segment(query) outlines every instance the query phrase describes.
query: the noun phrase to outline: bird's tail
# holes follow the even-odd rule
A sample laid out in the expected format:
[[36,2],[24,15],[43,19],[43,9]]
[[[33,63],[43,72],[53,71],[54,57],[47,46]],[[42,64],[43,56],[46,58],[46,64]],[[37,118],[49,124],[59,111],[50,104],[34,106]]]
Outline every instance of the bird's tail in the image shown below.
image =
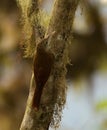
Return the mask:
[[34,94],[33,98],[32,107],[36,109],[37,111],[39,109],[41,96],[42,92],[42,88],[36,88]]

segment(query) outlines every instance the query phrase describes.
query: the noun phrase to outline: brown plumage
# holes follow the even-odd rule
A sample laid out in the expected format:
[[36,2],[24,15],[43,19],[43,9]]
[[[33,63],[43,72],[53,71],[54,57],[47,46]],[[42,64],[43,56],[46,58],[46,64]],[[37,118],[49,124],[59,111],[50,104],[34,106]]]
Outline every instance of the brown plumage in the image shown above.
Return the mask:
[[35,109],[38,110],[39,108],[41,97],[43,89],[49,77],[52,67],[54,60],[54,55],[48,51],[47,51],[45,47],[46,47],[47,39],[45,39],[38,44],[36,54],[34,60],[34,75],[36,86],[35,92],[34,93],[33,104],[32,104]]

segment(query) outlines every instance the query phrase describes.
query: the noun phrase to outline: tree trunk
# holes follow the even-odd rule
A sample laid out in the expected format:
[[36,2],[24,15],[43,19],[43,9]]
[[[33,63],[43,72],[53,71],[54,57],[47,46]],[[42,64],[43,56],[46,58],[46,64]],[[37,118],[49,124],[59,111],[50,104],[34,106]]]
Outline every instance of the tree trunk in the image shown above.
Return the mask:
[[[48,47],[51,53],[52,52],[54,54],[55,58],[54,65],[51,72],[50,76],[45,86],[41,99],[40,107],[38,111],[34,111],[36,110],[32,108],[32,102],[34,94],[35,88],[34,77],[32,73],[29,95],[26,108],[25,114],[21,125],[20,130],[47,130],[49,129],[49,125],[56,127],[58,127],[61,119],[61,112],[64,106],[66,97],[66,83],[65,79],[66,71],[66,66],[69,60],[68,57],[68,51],[69,43],[71,42],[72,32],[72,25],[75,13],[79,0],[55,0],[55,1],[52,14],[50,21],[49,26],[47,30],[45,35],[50,35],[50,37],[48,41]],[[51,36],[50,34],[55,31],[55,34]]]

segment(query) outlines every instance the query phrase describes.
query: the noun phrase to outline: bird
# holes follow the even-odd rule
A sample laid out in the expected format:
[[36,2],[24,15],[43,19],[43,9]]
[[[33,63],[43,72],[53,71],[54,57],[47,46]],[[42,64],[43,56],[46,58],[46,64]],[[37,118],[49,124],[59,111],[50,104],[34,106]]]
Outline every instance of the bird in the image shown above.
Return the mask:
[[34,59],[34,78],[36,86],[33,98],[33,104],[32,102],[33,109],[34,107],[37,111],[39,109],[41,97],[43,90],[44,87],[46,83],[49,78],[52,68],[52,67],[54,63],[54,54],[47,49],[46,48],[49,37],[48,35],[47,37],[42,40],[37,46],[36,53]]

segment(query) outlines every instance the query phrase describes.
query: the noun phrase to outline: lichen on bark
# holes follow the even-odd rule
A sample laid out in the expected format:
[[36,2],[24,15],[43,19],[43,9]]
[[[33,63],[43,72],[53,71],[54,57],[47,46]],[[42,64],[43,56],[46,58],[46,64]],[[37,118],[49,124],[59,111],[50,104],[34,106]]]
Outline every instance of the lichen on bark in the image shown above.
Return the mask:
[[[53,127],[58,127],[61,119],[62,111],[64,107],[66,99],[66,78],[65,80],[66,72],[66,65],[67,65],[69,61],[68,54],[69,43],[71,42],[72,32],[72,25],[75,13],[79,0],[55,0],[52,13],[49,24],[49,25],[46,31],[39,31],[38,25],[42,30],[44,30],[44,27],[39,23],[41,23],[39,17],[39,5],[38,0],[27,0],[29,4],[28,3],[25,9],[24,4],[21,5],[21,2],[24,0],[19,0],[20,5],[22,6],[22,12],[24,15],[25,19],[24,21],[26,29],[27,29],[31,30],[27,38],[26,36],[27,41],[27,45],[26,50],[27,48],[27,54],[32,55],[34,55],[34,51],[36,50],[36,44],[47,35],[50,35],[48,42],[48,47],[49,51],[53,53],[55,57],[55,59],[53,67],[49,78],[46,84],[41,98],[40,107],[38,111],[34,110],[31,105],[34,94],[35,88],[35,84],[33,79],[33,77],[31,81],[29,95],[26,109],[23,121],[20,130],[47,130],[49,129],[49,125]],[[52,32],[55,32],[55,35],[51,35]],[[28,21],[29,26],[27,27],[26,25]]]

